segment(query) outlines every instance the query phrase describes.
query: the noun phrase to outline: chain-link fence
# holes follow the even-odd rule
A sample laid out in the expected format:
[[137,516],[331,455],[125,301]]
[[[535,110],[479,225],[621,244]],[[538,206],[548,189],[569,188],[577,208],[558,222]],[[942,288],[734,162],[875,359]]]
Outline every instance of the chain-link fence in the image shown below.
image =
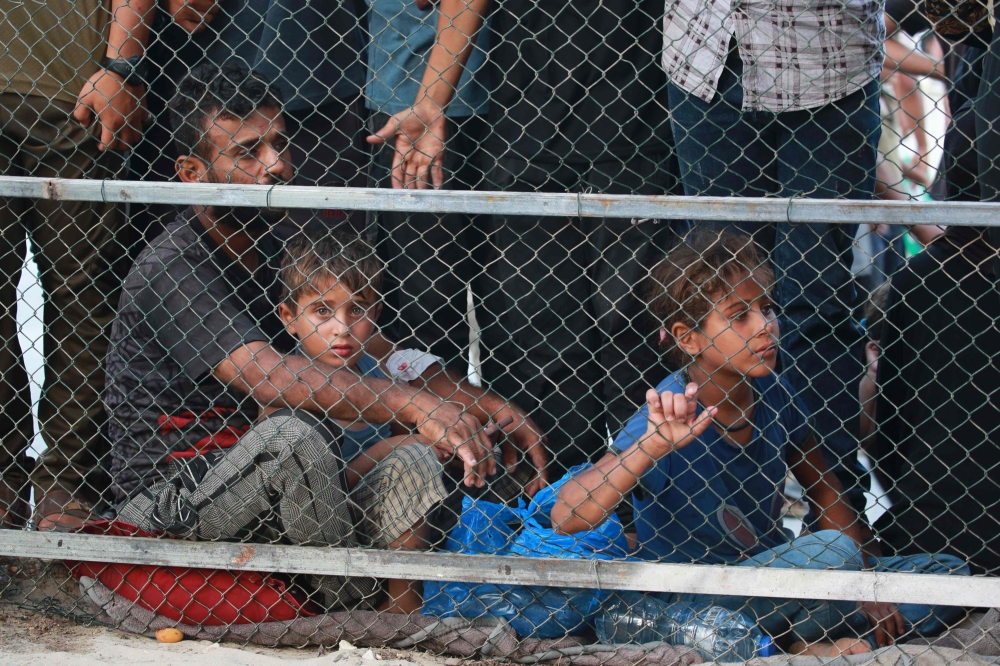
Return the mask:
[[141,633],[273,645],[388,645],[471,658],[613,666],[837,657],[947,664],[1000,657],[1000,509],[994,470],[1000,459],[997,215],[997,60],[992,1],[941,2],[625,0],[366,0],[10,0],[0,4],[0,158],[0,271],[0,556],[0,597],[4,603]]

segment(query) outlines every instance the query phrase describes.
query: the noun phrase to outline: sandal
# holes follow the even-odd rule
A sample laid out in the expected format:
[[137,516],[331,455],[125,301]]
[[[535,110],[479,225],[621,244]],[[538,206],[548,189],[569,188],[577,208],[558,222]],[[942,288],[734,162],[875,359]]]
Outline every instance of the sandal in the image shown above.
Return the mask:
[[56,490],[45,495],[36,505],[32,523],[37,531],[62,532],[74,532],[100,518],[93,514],[91,507],[73,497],[69,492],[62,490]]

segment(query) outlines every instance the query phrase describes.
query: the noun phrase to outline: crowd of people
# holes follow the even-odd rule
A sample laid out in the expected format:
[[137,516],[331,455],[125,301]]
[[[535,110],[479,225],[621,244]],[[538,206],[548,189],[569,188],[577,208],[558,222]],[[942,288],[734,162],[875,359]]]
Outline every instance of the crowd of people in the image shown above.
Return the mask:
[[[453,523],[463,494],[511,503],[584,464],[561,488],[550,519],[559,533],[579,534],[622,514],[637,556],[658,562],[994,575],[1000,567],[1000,509],[990,472],[1000,459],[995,391],[997,239],[985,230],[949,226],[868,298],[859,296],[849,262],[854,225],[697,223],[685,221],[254,208],[218,204],[186,208],[7,199],[5,205],[0,364],[0,527],[74,531],[102,516],[177,537],[422,550],[433,547]],[[556,10],[536,0],[375,0],[326,4],[296,0],[52,0],[36,13],[19,7],[0,20],[4,173],[67,178],[136,178],[208,183],[870,199],[877,193],[885,19],[878,3],[745,2],[735,14],[717,0],[646,1],[584,0]],[[864,651],[908,634],[933,635],[959,616],[958,608],[713,597],[712,602],[746,611],[792,651]],[[37,417],[47,449],[37,462],[28,457],[33,428],[27,378],[17,335],[17,283],[29,242],[45,292],[45,383]],[[328,609],[364,603],[390,612],[415,612],[422,602],[418,583],[327,576],[308,583]],[[782,490],[789,469],[804,487],[812,510],[802,536],[782,529]],[[873,525],[864,517],[871,476],[857,455],[863,447],[893,504]],[[995,171],[985,138],[976,165],[957,152],[945,171],[973,169],[985,198]],[[895,52],[899,70],[945,78],[932,59]],[[479,382],[469,376],[470,297],[478,322]],[[996,96],[988,87],[969,116],[956,112],[953,130],[987,114]],[[984,83],[995,79],[995,43],[980,74]]]

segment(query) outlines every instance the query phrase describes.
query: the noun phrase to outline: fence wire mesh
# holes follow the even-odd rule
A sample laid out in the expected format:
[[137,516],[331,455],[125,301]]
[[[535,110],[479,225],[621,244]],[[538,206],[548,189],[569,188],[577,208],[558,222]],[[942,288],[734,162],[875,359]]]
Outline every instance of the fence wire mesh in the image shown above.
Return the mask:
[[1000,655],[1000,508],[997,481],[998,246],[996,197],[1000,61],[991,0],[917,1],[529,0],[0,0],[0,197],[0,538],[2,603],[148,635],[175,627],[185,637],[273,645],[389,645],[469,658],[616,666],[864,654],[903,664],[985,663]]

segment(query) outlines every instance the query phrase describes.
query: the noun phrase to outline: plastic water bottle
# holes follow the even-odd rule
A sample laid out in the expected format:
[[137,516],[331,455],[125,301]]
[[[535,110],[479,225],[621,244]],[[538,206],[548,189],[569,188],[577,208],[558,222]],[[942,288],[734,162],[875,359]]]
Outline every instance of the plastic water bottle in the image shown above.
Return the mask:
[[681,601],[669,605],[652,596],[633,592],[613,593],[604,603],[594,622],[599,641],[609,644],[665,642],[672,645],[684,645],[694,648],[708,661],[727,662],[741,662],[756,657],[775,655],[775,647],[771,638],[763,634],[745,614],[716,606],[694,605]]

